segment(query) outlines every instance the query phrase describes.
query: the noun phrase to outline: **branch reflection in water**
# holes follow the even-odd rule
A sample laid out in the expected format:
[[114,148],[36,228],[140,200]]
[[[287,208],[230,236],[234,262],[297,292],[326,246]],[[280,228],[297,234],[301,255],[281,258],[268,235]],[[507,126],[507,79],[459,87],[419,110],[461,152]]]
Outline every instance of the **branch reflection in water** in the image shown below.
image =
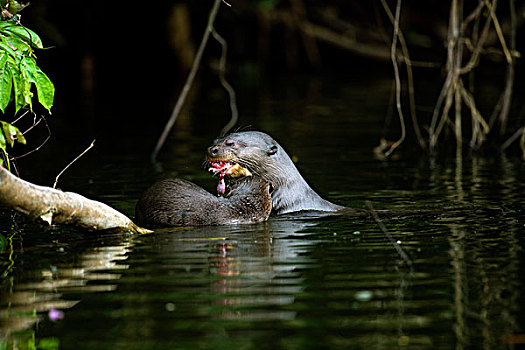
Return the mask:
[[466,211],[445,224],[451,232],[448,236],[450,261],[454,292],[455,320],[454,328],[459,349],[474,344],[483,344],[488,348],[498,348],[502,342],[511,343],[520,330],[519,321],[516,317],[519,313],[520,296],[523,280],[521,276],[520,253],[523,249],[520,239],[523,231],[522,210],[519,204],[523,189],[523,183],[517,176],[523,173],[523,164],[514,163],[504,156],[496,159],[476,158],[464,160],[459,156],[453,166],[442,168],[434,164],[431,185],[435,191],[442,192],[451,204],[475,211],[475,216]]

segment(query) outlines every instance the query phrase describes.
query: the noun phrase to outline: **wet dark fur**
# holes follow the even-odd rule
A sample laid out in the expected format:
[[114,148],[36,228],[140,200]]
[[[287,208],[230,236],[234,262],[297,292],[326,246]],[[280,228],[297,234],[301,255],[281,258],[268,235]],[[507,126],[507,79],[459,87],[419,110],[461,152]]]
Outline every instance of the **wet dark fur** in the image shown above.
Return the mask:
[[269,184],[265,181],[250,176],[231,183],[228,197],[219,197],[188,181],[181,179],[166,179],[158,182],[145,191],[136,206],[135,220],[139,225],[150,226],[176,226],[246,224],[262,222],[268,219],[272,206],[269,191]]

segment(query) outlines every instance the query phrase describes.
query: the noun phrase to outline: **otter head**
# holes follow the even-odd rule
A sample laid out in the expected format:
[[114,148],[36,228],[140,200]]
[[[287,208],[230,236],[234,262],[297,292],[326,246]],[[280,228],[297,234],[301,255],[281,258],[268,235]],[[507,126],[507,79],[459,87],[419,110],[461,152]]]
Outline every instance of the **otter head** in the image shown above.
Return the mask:
[[268,135],[264,133],[255,131],[247,131],[230,134],[215,140],[212,145],[208,148],[206,159],[210,166],[209,170],[213,173],[219,176],[218,194],[223,194],[225,190],[224,176],[228,175],[234,177],[255,175],[267,181],[272,185],[272,173],[278,173],[276,166],[279,162],[280,152],[280,147],[276,141]]

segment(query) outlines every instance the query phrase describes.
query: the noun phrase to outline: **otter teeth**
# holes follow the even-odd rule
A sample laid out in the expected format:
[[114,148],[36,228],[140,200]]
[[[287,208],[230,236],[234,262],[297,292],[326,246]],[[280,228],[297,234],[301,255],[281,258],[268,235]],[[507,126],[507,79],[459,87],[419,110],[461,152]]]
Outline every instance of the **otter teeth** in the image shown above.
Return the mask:
[[222,175],[228,175],[234,177],[248,176],[252,176],[252,173],[247,169],[243,167],[236,163],[226,162],[212,162],[211,167],[207,170],[215,175],[221,174]]
[[228,171],[233,167],[232,163],[228,162],[213,162],[212,161],[211,166],[208,170],[208,171],[213,173],[213,175],[221,174],[224,175],[228,174]]

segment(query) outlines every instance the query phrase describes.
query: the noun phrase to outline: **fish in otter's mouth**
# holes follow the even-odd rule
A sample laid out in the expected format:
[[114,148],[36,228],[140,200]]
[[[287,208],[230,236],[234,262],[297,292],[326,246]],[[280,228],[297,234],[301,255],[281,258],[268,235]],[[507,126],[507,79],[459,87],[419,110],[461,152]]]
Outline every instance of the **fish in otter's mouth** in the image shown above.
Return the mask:
[[217,187],[217,191],[218,195],[224,195],[226,191],[226,184],[224,180],[225,176],[237,177],[244,176],[252,176],[251,172],[247,169],[234,162],[222,161],[210,161],[209,164],[210,166],[208,170],[211,173],[218,176],[219,182]]

